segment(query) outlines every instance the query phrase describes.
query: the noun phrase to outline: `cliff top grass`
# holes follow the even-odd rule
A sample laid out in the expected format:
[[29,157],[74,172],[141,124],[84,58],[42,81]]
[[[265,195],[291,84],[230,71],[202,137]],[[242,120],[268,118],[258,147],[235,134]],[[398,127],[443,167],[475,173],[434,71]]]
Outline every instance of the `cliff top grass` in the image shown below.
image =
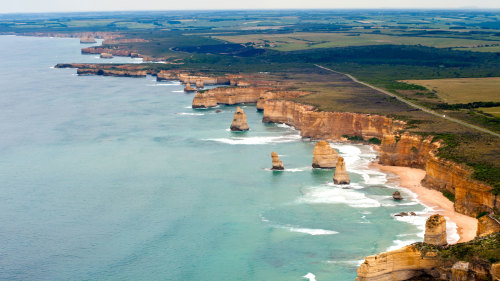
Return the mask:
[[424,256],[426,252],[433,251],[437,251],[440,257],[446,261],[454,262],[459,261],[465,261],[477,264],[490,265],[500,261],[500,232],[499,232],[486,236],[480,237],[468,242],[451,245],[443,247],[428,244],[421,242],[411,244],[421,251]]

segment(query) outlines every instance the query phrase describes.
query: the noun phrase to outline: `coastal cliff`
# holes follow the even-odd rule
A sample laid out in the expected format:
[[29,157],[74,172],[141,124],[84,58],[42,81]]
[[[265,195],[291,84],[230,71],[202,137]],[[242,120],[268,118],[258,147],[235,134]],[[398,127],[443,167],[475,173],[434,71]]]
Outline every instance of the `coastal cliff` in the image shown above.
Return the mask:
[[263,87],[220,87],[212,89],[198,92],[195,96],[192,103],[192,108],[205,108],[214,107],[220,104],[224,104],[229,105],[251,103],[256,103],[260,96],[264,93],[273,88]]
[[357,271],[358,276],[355,281],[390,281],[407,280],[420,275],[424,274],[426,270],[429,271],[441,265],[441,261],[438,256],[438,251],[433,251],[423,252],[414,245],[410,245],[400,249],[371,256],[366,257],[365,261],[360,265]]
[[395,134],[387,134],[383,136],[379,154],[379,161],[381,164],[395,166],[402,166],[416,168],[425,168],[427,160],[430,156],[430,152],[440,148],[440,142],[432,142],[433,136],[424,137],[416,135],[411,135],[407,132],[401,135],[398,142]]
[[344,135],[363,137],[363,139],[380,138],[384,135],[403,128],[404,123],[397,121],[393,122],[392,119],[384,116],[343,112],[322,112],[315,110],[313,106],[302,104],[287,100],[273,100],[265,100],[262,107],[264,111],[263,122],[271,123],[284,123],[292,126],[301,131],[301,135],[308,138],[326,140],[341,140]]
[[128,77],[144,77],[147,75],[147,71],[141,70],[126,70],[104,69],[96,69],[78,68],[77,70],[77,74],[80,75],[100,75],[107,76]]
[[480,237],[468,242],[451,245],[446,245],[446,220],[441,215],[433,215],[427,219],[424,242],[420,242],[395,250],[366,257],[365,261],[358,267],[356,281],[389,281],[418,280],[443,280],[462,281],[497,280],[499,263],[495,263],[500,257],[500,233],[497,232],[486,236]]
[[473,170],[464,165],[443,159],[437,156],[438,150],[442,145],[441,141],[432,142],[433,137],[429,136],[425,138],[407,133],[403,133],[397,141],[397,136],[392,134],[384,135],[380,148],[379,155],[379,163],[384,165],[401,166],[411,167],[425,169],[426,175],[422,183],[426,187],[454,194],[454,207],[457,212],[474,217],[483,212],[493,212],[500,209],[500,198],[491,192],[493,188],[472,178]]

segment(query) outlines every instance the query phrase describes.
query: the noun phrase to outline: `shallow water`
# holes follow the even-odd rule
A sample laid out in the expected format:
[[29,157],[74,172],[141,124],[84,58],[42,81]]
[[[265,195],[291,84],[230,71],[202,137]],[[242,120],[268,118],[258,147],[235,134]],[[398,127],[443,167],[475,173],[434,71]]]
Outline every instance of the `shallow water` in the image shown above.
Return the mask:
[[[56,63],[104,61],[93,55],[81,55],[78,39],[66,39],[0,36],[0,52],[3,56],[0,66],[0,216],[0,280],[304,280],[305,274],[312,273],[319,280],[354,280],[357,267],[365,256],[422,239],[422,227],[426,217],[394,219],[391,214],[403,211],[427,212],[423,206],[414,201],[414,196],[403,190],[404,201],[392,201],[393,187],[389,186],[385,174],[368,169],[368,164],[377,156],[369,146],[332,144],[345,158],[352,183],[347,189],[332,183],[333,171],[311,169],[313,143],[301,140],[299,133],[286,125],[261,123],[262,114],[257,112],[254,106],[244,106],[251,130],[245,134],[227,131],[236,107],[222,106],[216,109],[196,110],[189,108],[194,95],[183,93],[181,84],[174,82],[156,82],[154,77],[136,78],[77,76],[75,69],[52,69]],[[277,151],[286,168],[283,172],[270,171],[270,151]],[[115,58],[112,62],[131,62],[131,58]]]

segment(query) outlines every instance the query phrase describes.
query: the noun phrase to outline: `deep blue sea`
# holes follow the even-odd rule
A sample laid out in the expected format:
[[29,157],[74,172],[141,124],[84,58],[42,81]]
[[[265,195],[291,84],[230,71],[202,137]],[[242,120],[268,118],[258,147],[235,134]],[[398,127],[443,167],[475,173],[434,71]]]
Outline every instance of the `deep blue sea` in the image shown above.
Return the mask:
[[[395,203],[390,196],[397,186],[397,181],[380,172],[367,168],[377,155],[369,146],[331,143],[346,160],[352,183],[348,188],[332,184],[333,171],[312,169],[312,151],[316,143],[301,139],[297,130],[281,124],[263,124],[255,106],[243,106],[251,131],[244,133],[233,133],[228,130],[236,107],[228,106],[205,110],[191,110],[192,94],[185,94],[179,82],[156,82],[154,77],[136,78],[77,76],[75,69],[53,69],[54,64],[76,62],[141,62],[130,58],[100,59],[95,55],[80,55],[79,39],[0,36],[0,200],[0,280],[307,280],[304,276],[310,272],[317,281],[336,280],[354,280],[357,267],[367,255],[421,240],[427,209],[415,200],[413,195],[401,190],[406,199]],[[287,169],[282,172],[271,172],[271,151],[276,151]],[[391,215],[403,211],[415,211],[422,216],[397,220]]]

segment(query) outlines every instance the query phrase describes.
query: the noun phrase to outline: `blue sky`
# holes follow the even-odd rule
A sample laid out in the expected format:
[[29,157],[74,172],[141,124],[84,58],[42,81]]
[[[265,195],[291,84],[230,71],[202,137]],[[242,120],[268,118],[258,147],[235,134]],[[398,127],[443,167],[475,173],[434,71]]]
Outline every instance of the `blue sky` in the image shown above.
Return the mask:
[[474,1],[466,0],[385,0],[381,1],[371,0],[252,0],[248,1],[230,0],[141,0],[33,0],[8,0],[0,5],[0,13],[45,12],[95,11],[152,10],[173,10],[228,9],[292,9],[351,8],[414,8],[437,9],[461,9],[465,8],[496,9],[500,8],[500,0],[478,0]]

